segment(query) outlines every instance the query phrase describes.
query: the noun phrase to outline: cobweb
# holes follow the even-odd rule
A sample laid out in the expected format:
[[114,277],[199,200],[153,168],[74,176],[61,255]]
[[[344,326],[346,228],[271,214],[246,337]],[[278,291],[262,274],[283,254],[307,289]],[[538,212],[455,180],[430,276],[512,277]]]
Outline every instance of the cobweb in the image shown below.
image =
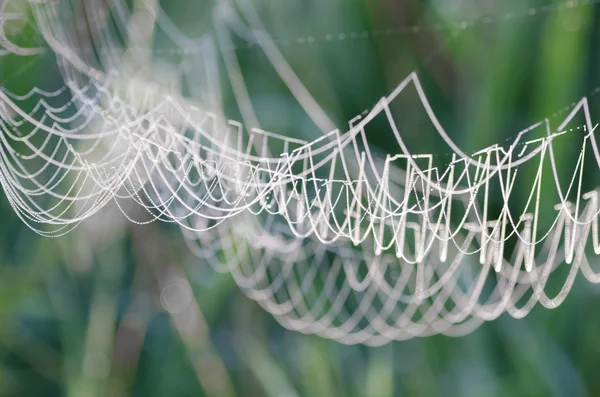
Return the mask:
[[[84,0],[78,8],[62,2],[38,1],[30,3],[37,30],[48,46],[26,48],[15,45],[0,28],[1,53],[34,56],[48,49],[56,58],[66,85],[55,92],[34,88],[24,96],[0,90],[0,182],[11,207],[28,226],[42,236],[54,237],[66,234],[111,203],[116,203],[129,221],[142,224],[158,220],[178,224],[191,250],[218,271],[230,273],[242,291],[290,329],[350,343],[374,345],[433,334],[464,335],[506,312],[521,319],[538,303],[551,309],[563,303],[578,273],[595,284],[600,277],[589,265],[587,251],[600,255],[598,190],[584,191],[586,174],[600,166],[600,154],[586,97],[555,115],[557,128],[549,117],[515,134],[512,143],[487,147],[472,154],[465,153],[452,141],[433,111],[417,73],[410,73],[391,93],[350,121],[346,130],[337,129],[294,72],[280,50],[281,42],[269,36],[251,2],[240,0],[236,8],[226,1],[217,1],[212,12],[213,33],[194,39],[184,34],[155,1],[135,2],[132,10],[117,0],[102,8],[99,0]],[[319,138],[307,141],[260,129],[233,45],[233,36],[259,48],[321,134]],[[131,76],[131,70],[151,62],[147,43],[154,29],[160,29],[174,42],[177,53],[195,57],[197,103],[156,82],[151,70]],[[436,165],[433,154],[410,153],[391,106],[406,90],[414,90],[426,116],[452,152],[446,164]],[[566,138],[582,142],[573,175],[566,183],[560,180],[552,145]],[[582,1],[542,6],[514,14],[460,21],[458,29],[594,4]],[[223,114],[219,84],[223,72],[231,84],[243,121],[230,120]],[[384,155],[370,147],[368,136],[375,120],[384,120],[394,143]],[[526,174],[534,176],[526,200],[515,205],[514,184],[522,184]],[[551,277],[560,270],[562,287],[553,297],[545,291]],[[73,27],[83,17],[92,37],[87,41],[74,34]],[[490,199],[501,198],[500,212],[491,210]],[[554,207],[554,213],[544,213],[543,227],[539,208]],[[412,26],[405,31],[417,33],[426,27]],[[3,13],[3,20],[25,16]],[[129,211],[131,201],[144,211]]]

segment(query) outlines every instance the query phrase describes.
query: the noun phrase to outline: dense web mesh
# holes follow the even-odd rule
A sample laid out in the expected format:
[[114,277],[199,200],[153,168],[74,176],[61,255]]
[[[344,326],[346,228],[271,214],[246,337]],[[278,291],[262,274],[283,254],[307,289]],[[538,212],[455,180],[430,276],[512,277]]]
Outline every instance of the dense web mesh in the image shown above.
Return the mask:
[[[241,2],[237,11],[224,1],[214,5],[215,34],[192,40],[181,32],[156,3],[130,8],[116,1],[108,8],[94,7],[96,1],[86,0],[78,17],[70,3],[38,2],[30,4],[37,28],[58,61],[66,86],[50,93],[34,87],[26,96],[0,90],[0,181],[9,202],[21,219],[38,234],[51,237],[63,235],[114,202],[128,219],[139,224],[159,220],[178,224],[191,250],[218,271],[230,273],[240,288],[288,328],[350,343],[378,344],[432,334],[463,335],[506,312],[515,317],[524,317],[538,302],[551,309],[566,298],[578,273],[597,284],[600,277],[590,266],[586,254],[600,254],[598,235],[598,193],[584,184],[600,165],[595,129],[586,98],[514,135],[514,141],[466,154],[453,142],[436,117],[417,74],[412,72],[388,95],[348,123],[348,129],[338,130],[300,81],[248,2]],[[260,129],[232,45],[232,34],[259,47],[305,112],[323,134],[309,142]],[[151,35],[154,24],[132,31],[131,22],[147,16],[187,55],[194,54],[201,67],[195,89],[202,93],[197,103],[144,77],[131,79],[128,71],[135,62],[150,62],[144,42]],[[425,115],[452,152],[442,163],[435,155],[409,152],[392,106],[403,92],[415,91]],[[581,149],[570,180],[560,180],[552,147],[562,139],[581,141]],[[243,121],[227,120],[218,103],[220,58],[241,110]],[[570,2],[536,8],[517,15],[462,21],[458,28],[589,5],[594,2]],[[368,137],[375,121],[383,121],[393,143],[384,155],[370,147]],[[68,28],[76,18],[86,18],[93,42],[82,42]],[[0,42],[8,53],[31,56],[44,50],[17,47],[2,33]],[[525,201],[512,195],[515,184],[531,186]],[[552,297],[546,292],[547,284],[562,285]],[[491,210],[493,200],[502,202],[500,212]]]

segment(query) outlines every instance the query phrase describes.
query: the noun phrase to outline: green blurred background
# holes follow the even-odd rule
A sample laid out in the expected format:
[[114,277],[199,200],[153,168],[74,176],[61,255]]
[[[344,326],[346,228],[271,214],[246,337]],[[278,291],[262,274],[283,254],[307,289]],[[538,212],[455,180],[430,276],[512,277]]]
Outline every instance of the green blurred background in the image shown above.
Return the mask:
[[[191,254],[176,228],[155,224],[139,226],[127,222],[111,208],[64,237],[45,240],[21,223],[3,196],[0,202],[0,396],[139,397],[202,396],[600,396],[600,318],[593,309],[600,303],[600,288],[579,277],[565,303],[554,311],[536,307],[528,317],[519,321],[504,315],[463,338],[433,337],[392,343],[380,348],[347,345],[285,330],[267,313],[241,293],[229,275],[218,274]],[[391,91],[411,72],[416,70],[439,119],[462,149],[468,152],[496,143],[510,142],[520,130],[548,116],[556,127],[574,102],[588,95],[594,124],[600,117],[596,87],[600,85],[600,8],[595,1],[559,2],[524,0],[252,0],[266,28],[309,91],[340,129]],[[235,50],[262,128],[290,136],[312,140],[321,134],[302,111],[258,47],[234,37]],[[0,58],[0,85],[22,95],[35,86],[50,90],[63,85],[53,54],[29,57],[6,55]],[[415,95],[410,89],[393,105],[411,150],[447,156],[450,151],[436,136]],[[181,31],[194,38],[214,30],[213,2],[193,0],[161,1],[160,5]],[[157,31],[152,39],[153,65],[176,65],[175,71],[187,61],[181,52],[164,50],[173,45]],[[178,314],[168,313],[169,285],[175,283],[194,293],[185,310]],[[40,41],[32,24],[13,23],[4,26],[11,39],[25,44]],[[568,178],[580,140],[563,140],[554,150]],[[222,78],[224,111],[233,120],[241,117],[224,69]],[[394,140],[388,128],[370,131],[371,144],[384,150]],[[8,5],[31,16],[25,2],[9,0]],[[185,73],[172,73],[183,93],[186,86]],[[585,183],[598,186],[597,179]]]

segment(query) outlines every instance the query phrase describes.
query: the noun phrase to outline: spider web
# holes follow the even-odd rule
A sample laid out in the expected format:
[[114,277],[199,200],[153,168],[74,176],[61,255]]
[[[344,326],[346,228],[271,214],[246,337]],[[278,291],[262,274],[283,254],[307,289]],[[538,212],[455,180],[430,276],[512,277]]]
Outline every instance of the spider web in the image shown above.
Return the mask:
[[[216,35],[193,40],[183,34],[157,5],[134,6],[133,13],[117,1],[107,11],[115,22],[112,26],[93,1],[83,1],[94,42],[77,43],[64,20],[77,17],[59,3],[37,2],[31,5],[37,27],[61,66],[66,86],[52,93],[35,88],[23,96],[0,90],[0,183],[14,211],[31,229],[48,238],[63,235],[113,202],[130,221],[142,224],[158,220],[178,224],[191,250],[218,271],[230,273],[239,287],[289,329],[316,334],[345,343],[383,344],[389,341],[438,334],[461,336],[506,312],[515,317],[523,317],[538,303],[553,309],[565,300],[579,271],[593,284],[600,281],[587,259],[586,250],[600,254],[598,231],[598,190],[584,191],[584,182],[600,163],[594,125],[585,96],[568,110],[555,129],[549,117],[517,133],[511,144],[490,146],[470,155],[462,151],[451,139],[435,115],[417,74],[412,72],[391,93],[351,121],[345,131],[338,130],[292,70],[249,2],[239,2],[248,27],[226,2],[217,3],[214,20]],[[306,113],[324,134],[311,142],[260,129],[232,44],[231,34],[242,36],[259,47]],[[147,79],[129,79],[128,59],[149,62],[144,43],[153,28],[127,34],[131,21],[149,15],[182,49],[198,52],[206,77],[198,82],[202,102],[196,103]],[[426,116],[453,154],[445,166],[434,165],[434,155],[409,152],[391,106],[407,90],[414,90]],[[571,179],[561,183],[553,150],[555,142],[564,138],[581,140],[581,149]],[[244,122],[226,119],[219,105],[218,63],[219,50]],[[383,155],[369,147],[368,137],[375,119],[384,120],[398,148]],[[513,191],[523,174],[535,175],[525,202],[515,206]],[[589,2],[571,2],[529,10],[517,18],[593,4]],[[566,272],[559,292],[553,298],[545,292],[552,274]],[[548,228],[540,225],[540,207],[554,206]],[[460,29],[507,18],[503,17],[460,22]],[[501,197],[501,211],[492,214],[491,196]],[[144,212],[127,213],[132,200]],[[556,197],[541,192],[553,185]],[[543,131],[543,138],[529,138],[536,131]]]

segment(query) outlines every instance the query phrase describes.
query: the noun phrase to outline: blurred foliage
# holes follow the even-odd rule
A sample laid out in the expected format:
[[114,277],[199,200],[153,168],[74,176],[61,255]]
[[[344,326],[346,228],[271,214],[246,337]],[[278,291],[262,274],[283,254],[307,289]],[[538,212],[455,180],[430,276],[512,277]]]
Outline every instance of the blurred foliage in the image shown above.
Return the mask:
[[[353,346],[287,331],[239,291],[229,276],[216,273],[189,253],[176,229],[157,224],[138,226],[119,221],[117,216],[102,214],[63,238],[43,239],[25,227],[2,197],[0,241],[0,396],[111,396],[507,396],[591,396],[600,395],[600,337],[600,320],[593,314],[600,299],[600,288],[578,279],[566,302],[556,310],[537,308],[523,321],[504,316],[463,338],[433,337],[393,343],[380,348]],[[413,70],[417,71],[438,117],[465,152],[509,140],[523,127],[560,112],[552,121],[557,126],[569,105],[588,94],[594,119],[600,118],[596,87],[600,84],[600,7],[588,2],[557,3],[529,0],[305,0],[253,0],[265,24],[304,84],[340,127],[388,93]],[[236,39],[243,73],[264,129],[311,140],[321,134],[302,112],[261,51]],[[23,95],[34,86],[55,90],[63,84],[52,54],[32,57],[5,56],[0,59],[0,85]],[[447,156],[449,149],[437,138],[414,93],[407,91],[394,105],[411,150]],[[162,8],[192,37],[210,30],[210,1],[161,1]],[[170,315],[161,304],[161,291],[172,277],[189,284],[193,293],[192,312]],[[554,150],[567,175],[579,143],[566,141]],[[388,127],[370,131],[371,142],[385,150],[393,140]],[[226,115],[240,119],[235,99],[223,76]],[[24,38],[36,36],[34,29],[27,25],[14,27]],[[552,12],[540,12],[553,3]]]

